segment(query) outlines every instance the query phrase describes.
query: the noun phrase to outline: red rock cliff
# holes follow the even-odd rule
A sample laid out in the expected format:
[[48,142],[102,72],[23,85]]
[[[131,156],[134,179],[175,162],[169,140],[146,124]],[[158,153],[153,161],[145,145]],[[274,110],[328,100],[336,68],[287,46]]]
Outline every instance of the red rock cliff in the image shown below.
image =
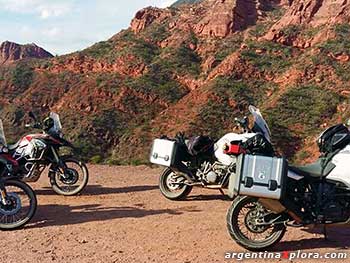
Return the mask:
[[5,41],[0,46],[0,65],[3,64],[26,58],[49,58],[54,56],[42,48],[34,44],[21,45],[13,42]]

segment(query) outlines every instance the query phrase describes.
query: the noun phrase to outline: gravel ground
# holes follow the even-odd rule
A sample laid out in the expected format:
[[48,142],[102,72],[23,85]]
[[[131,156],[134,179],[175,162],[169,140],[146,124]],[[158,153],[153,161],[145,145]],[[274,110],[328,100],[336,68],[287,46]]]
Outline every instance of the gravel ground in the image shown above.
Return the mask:
[[[1,232],[0,244],[1,248],[0,262],[101,262],[182,262],[237,262],[237,260],[225,260],[225,252],[241,252],[245,251],[233,242],[227,232],[226,225],[226,213],[231,202],[223,197],[217,190],[195,189],[186,201],[175,202],[165,199],[160,193],[157,186],[160,169],[152,169],[145,166],[131,167],[89,166],[90,174],[90,184],[81,196],[73,197],[57,196],[49,187],[48,177],[43,176],[38,183],[32,185],[37,192],[39,206],[35,217],[24,229],[10,232]],[[330,240],[326,242],[317,230],[313,231],[300,229],[289,229],[281,243],[274,248],[275,251],[301,251],[305,253],[349,252],[350,240],[350,231],[346,228],[330,229]],[[315,260],[294,259],[292,262],[334,262],[334,260],[319,259]],[[286,259],[265,260],[268,261],[291,262]],[[264,260],[241,260],[241,262],[257,262]],[[350,262],[350,252],[347,259],[338,262]]]

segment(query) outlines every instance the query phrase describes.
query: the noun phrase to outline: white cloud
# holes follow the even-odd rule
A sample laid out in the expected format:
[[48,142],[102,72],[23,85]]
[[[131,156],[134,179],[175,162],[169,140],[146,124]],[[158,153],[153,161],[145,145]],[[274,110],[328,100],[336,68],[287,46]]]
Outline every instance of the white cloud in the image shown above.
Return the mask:
[[31,14],[37,14],[40,18],[45,19],[52,17],[58,17],[66,14],[70,12],[71,8],[71,4],[65,1],[51,0],[52,1],[38,0],[0,0],[0,8],[5,10],[17,13],[26,14],[26,13]]
[[54,54],[64,54],[83,49],[99,41],[107,40],[122,29],[127,28],[137,11],[147,6],[165,7],[170,5],[176,0],[129,0],[127,1],[107,0],[7,0],[0,0],[0,41],[8,40],[20,43],[35,43]]
[[52,17],[57,17],[62,16],[70,12],[70,8],[71,9],[69,5],[61,4],[54,4],[52,5],[41,5],[37,8],[40,13],[40,17],[43,19],[46,19]]

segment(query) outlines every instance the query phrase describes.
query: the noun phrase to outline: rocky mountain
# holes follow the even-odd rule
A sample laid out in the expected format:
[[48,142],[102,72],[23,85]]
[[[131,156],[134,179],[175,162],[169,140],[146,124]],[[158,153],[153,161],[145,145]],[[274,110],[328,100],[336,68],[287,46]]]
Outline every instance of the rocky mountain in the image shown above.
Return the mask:
[[54,56],[42,48],[34,44],[21,45],[13,42],[6,41],[0,44],[0,65],[7,63],[10,63],[21,59],[32,58],[51,58]]
[[80,146],[82,156],[95,162],[105,161],[109,163],[138,163],[147,161],[152,139],[163,134],[174,135],[180,130],[189,135],[206,134],[218,137],[234,128],[234,117],[246,115],[249,103],[260,107],[271,128],[276,148],[290,159],[308,161],[318,155],[314,137],[327,126],[344,120],[350,116],[349,96],[350,90],[350,33],[349,14],[350,2],[337,0],[203,0],[192,4],[178,5],[164,9],[149,7],[137,12],[129,28],[104,41],[79,52],[49,59],[36,59],[21,61],[0,67],[0,107],[10,141],[25,132],[22,125],[27,121],[26,112],[32,108],[42,115],[52,110],[60,113],[67,136]]

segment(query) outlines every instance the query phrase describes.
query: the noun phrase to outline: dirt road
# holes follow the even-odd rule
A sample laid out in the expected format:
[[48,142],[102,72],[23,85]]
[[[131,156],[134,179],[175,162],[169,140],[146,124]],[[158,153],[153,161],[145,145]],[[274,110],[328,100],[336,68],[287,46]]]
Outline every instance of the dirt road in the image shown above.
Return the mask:
[[[21,230],[10,232],[0,232],[0,262],[121,262],[125,263],[132,262],[238,262],[234,260],[225,260],[225,252],[239,252],[244,251],[232,241],[227,233],[225,217],[230,201],[226,200],[216,191],[194,189],[188,201],[172,202],[162,197],[157,186],[159,170],[146,167],[124,167],[90,166],[90,185],[82,195],[75,197],[64,197],[55,195],[48,186],[47,177],[42,177],[39,182],[32,185],[37,190],[39,205],[37,213],[31,224]],[[349,252],[347,248],[350,244],[350,230],[342,229],[330,230],[330,241],[324,241],[322,235],[310,233],[299,229],[290,229],[281,243],[275,249],[276,251],[293,250],[301,250],[305,252]],[[293,262],[310,262],[313,260],[293,260]],[[350,252],[348,258],[338,262],[350,262]],[[288,259],[268,261],[290,262]],[[314,262],[333,262],[322,259]],[[257,262],[257,260],[250,260],[247,262]]]

